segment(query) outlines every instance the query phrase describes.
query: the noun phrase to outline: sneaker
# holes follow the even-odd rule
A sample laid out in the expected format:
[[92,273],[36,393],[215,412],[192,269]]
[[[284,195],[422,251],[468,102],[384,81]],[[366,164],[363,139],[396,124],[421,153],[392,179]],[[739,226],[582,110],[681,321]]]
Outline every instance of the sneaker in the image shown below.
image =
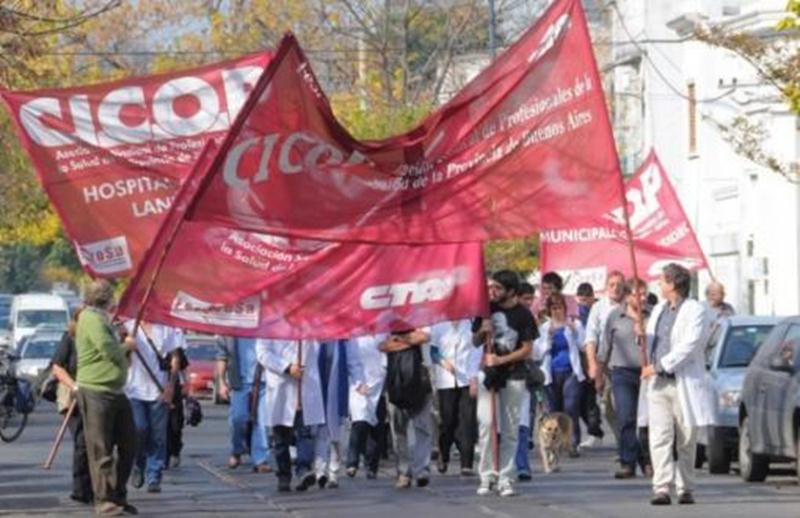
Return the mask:
[[113,502],[104,502],[95,506],[95,514],[99,516],[120,516],[124,514],[124,508],[121,506]]
[[628,479],[635,478],[635,469],[631,466],[622,466],[621,469],[615,472],[614,477],[616,479]]
[[228,461],[228,468],[230,469],[234,469],[238,467],[241,463],[241,456],[239,455],[231,455],[231,456]]
[[476,492],[477,496],[487,496],[493,493],[492,483],[489,481],[482,481]]
[[355,467],[348,467],[346,470],[346,475],[351,478],[355,477],[357,473],[357,468]]
[[147,492],[150,493],[161,493],[161,486],[159,482],[152,482],[154,483],[149,483],[147,487]]
[[507,483],[499,486],[498,490],[499,496],[504,497],[512,497],[517,495],[517,494],[513,487],[511,483]]
[[328,477],[324,475],[321,476],[317,478],[317,483],[320,489],[324,489],[327,486],[328,482]]
[[260,464],[254,465],[252,469],[254,473],[268,474],[273,472],[273,470],[270,464],[268,463],[262,463]]
[[301,492],[305,491],[309,488],[314,485],[316,481],[316,477],[314,473],[309,472],[303,475],[299,483],[295,487],[295,491],[299,491]]
[[678,503],[682,505],[688,505],[695,504],[695,500],[692,493],[687,491],[680,494],[679,493],[678,499]]
[[397,479],[395,484],[395,488],[400,489],[408,489],[411,485],[411,478],[406,475],[399,475]]
[[136,467],[134,467],[131,473],[131,482],[134,488],[141,488],[144,484],[144,474],[142,470]]
[[174,469],[174,468],[178,468],[180,466],[181,460],[179,456],[170,456],[170,458],[168,464],[169,468]]
[[526,482],[532,480],[532,475],[528,472],[523,472],[525,471],[518,473],[518,480],[522,482]]
[[656,493],[650,500],[651,505],[658,506],[665,506],[671,504],[671,499],[669,493]]
[[375,480],[377,477],[377,471],[373,471],[371,470],[367,472],[366,477],[369,480]]
[[581,443],[580,442],[580,447],[590,449],[599,446],[602,442],[601,438],[591,435],[586,439]]

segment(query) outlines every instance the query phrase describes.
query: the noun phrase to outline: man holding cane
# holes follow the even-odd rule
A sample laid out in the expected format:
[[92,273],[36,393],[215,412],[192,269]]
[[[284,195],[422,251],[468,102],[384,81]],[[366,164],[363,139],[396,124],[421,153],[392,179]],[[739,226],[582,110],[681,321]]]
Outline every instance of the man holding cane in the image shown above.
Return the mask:
[[[533,340],[539,336],[533,316],[529,310],[518,303],[519,278],[514,271],[505,270],[494,273],[489,282],[491,319],[477,318],[473,323],[473,344],[477,346],[488,345],[483,361],[483,371],[478,389],[479,461],[480,486],[477,491],[478,495],[490,495],[495,488],[502,497],[514,496],[513,481],[516,474],[515,461],[521,405],[525,399],[527,373],[525,360],[531,356]],[[498,449],[493,436],[498,431],[500,435],[500,444]]]

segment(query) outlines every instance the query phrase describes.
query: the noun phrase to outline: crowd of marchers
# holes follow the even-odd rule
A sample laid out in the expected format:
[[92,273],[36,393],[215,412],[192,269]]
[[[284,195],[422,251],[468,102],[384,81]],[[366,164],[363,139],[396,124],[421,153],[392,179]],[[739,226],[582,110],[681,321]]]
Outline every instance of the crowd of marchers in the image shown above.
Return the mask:
[[[673,488],[680,504],[694,504],[696,443],[699,430],[714,421],[714,403],[706,375],[702,340],[721,318],[733,312],[719,283],[710,284],[704,304],[689,298],[690,272],[672,263],[662,270],[657,297],[641,280],[611,271],[599,299],[590,283],[579,285],[576,297],[562,295],[563,279],[553,271],[543,275],[538,290],[511,270],[494,272],[487,281],[491,309],[485,316],[415,328],[399,325],[396,332],[331,341],[222,338],[217,358],[218,397],[229,401],[229,469],[241,469],[246,460],[257,473],[275,473],[279,492],[339,487],[341,474],[354,479],[362,469],[368,480],[377,479],[382,459],[393,458],[398,490],[430,485],[432,468],[443,474],[451,470],[451,459],[457,458],[460,477],[475,480],[478,495],[514,496],[532,473],[530,451],[536,444],[544,473],[559,470],[561,456],[577,457],[604,438],[604,420],[616,443],[619,468],[613,476],[622,480],[642,475],[652,479],[652,505],[670,505]],[[65,411],[74,400],[78,404],[69,422],[74,441],[72,500],[92,504],[98,515],[137,514],[128,497],[128,486],[160,493],[163,471],[180,464],[183,418],[182,373],[186,366],[186,340],[181,330],[154,323],[113,322],[114,293],[109,283],[99,279],[86,288],[83,302],[52,361],[60,386],[60,408]]]

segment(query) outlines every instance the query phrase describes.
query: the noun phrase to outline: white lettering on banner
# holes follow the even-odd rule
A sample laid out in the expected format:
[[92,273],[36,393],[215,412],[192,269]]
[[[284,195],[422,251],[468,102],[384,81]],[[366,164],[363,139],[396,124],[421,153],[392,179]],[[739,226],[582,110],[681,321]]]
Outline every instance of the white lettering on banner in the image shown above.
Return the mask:
[[132,269],[132,263],[126,237],[123,235],[104,240],[82,244],[75,242],[75,245],[81,264],[88,267],[97,274],[108,275],[126,271]]
[[[264,68],[256,66],[244,66],[222,72],[222,91],[218,93],[216,89],[202,77],[185,76],[168,80],[158,89],[152,99],[146,97],[142,86],[124,86],[108,92],[98,104],[96,124],[93,119],[87,94],[75,94],[68,99],[69,113],[63,113],[58,97],[40,97],[27,102],[20,107],[19,117],[22,125],[32,140],[43,147],[55,147],[83,143],[108,148],[123,144],[133,144],[185,136],[192,136],[212,131],[226,130],[244,103],[251,88],[255,83]],[[176,113],[175,102],[180,98],[194,98],[198,105],[197,109],[190,115]],[[125,123],[122,111],[129,107],[135,107],[137,114],[141,114],[134,123]],[[227,111],[221,110],[220,93],[225,96]],[[44,122],[43,118],[50,118],[49,124]]]
[[[656,164],[652,164],[640,175],[640,182],[641,188],[629,187],[626,190],[626,200],[632,204],[632,207],[629,214],[631,227],[634,231],[645,221],[654,214],[661,208],[658,198],[658,194],[662,186],[662,180],[660,171]],[[611,212],[611,219],[615,221],[620,225],[624,225],[624,219],[623,208],[619,207]]]
[[183,291],[178,291],[171,307],[170,315],[187,321],[230,327],[253,329],[258,327],[260,319],[261,298],[257,295],[251,296],[236,302],[227,304],[204,301],[193,296]]
[[451,275],[401,283],[375,286],[365,289],[361,296],[361,308],[371,310],[419,304],[426,302],[434,302],[447,299],[452,295],[457,285],[462,284],[468,279],[468,271],[462,268],[453,271]]
[[564,229],[543,231],[540,235],[541,241],[552,244],[565,243],[587,242],[613,239],[617,238],[622,239],[626,239],[624,232],[612,228],[596,227],[591,228]]
[[556,41],[564,34],[570,20],[569,14],[564,13],[551,25],[547,29],[537,49],[529,56],[528,63],[532,63],[540,58],[555,45]]
[[105,182],[98,184],[83,187],[83,192],[84,200],[87,205],[93,203],[101,201],[107,201],[115,198],[132,196],[140,194],[172,189],[173,185],[169,182],[164,180],[151,178],[146,176],[123,179],[112,182]]
[[667,235],[662,238],[658,241],[659,246],[665,247],[669,247],[679,242],[690,233],[688,223],[684,221],[679,226],[674,229]]

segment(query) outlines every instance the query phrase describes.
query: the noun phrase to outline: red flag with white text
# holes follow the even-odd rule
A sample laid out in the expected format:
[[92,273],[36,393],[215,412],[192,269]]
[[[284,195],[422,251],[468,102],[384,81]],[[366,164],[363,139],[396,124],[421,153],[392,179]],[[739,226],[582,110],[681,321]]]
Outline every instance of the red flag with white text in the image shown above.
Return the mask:
[[[626,190],[638,272],[641,278],[651,280],[658,278],[664,265],[675,261],[694,271],[707,268],[707,261],[669,178],[653,150],[627,184]],[[566,228],[542,232],[540,236],[540,267],[542,271],[559,271],[565,279],[565,292],[574,293],[579,283],[590,282],[597,288],[604,286],[607,274],[616,269],[629,276],[633,273],[622,211],[620,207],[602,218],[599,224],[591,226],[574,225]]]
[[22,92],[0,91],[14,121],[20,140],[32,161],[38,176],[69,237],[73,241],[84,269],[93,276],[116,277],[132,274],[163,221],[180,184],[190,172],[199,154],[209,139],[222,139],[271,57],[270,51],[193,69],[71,88]]

